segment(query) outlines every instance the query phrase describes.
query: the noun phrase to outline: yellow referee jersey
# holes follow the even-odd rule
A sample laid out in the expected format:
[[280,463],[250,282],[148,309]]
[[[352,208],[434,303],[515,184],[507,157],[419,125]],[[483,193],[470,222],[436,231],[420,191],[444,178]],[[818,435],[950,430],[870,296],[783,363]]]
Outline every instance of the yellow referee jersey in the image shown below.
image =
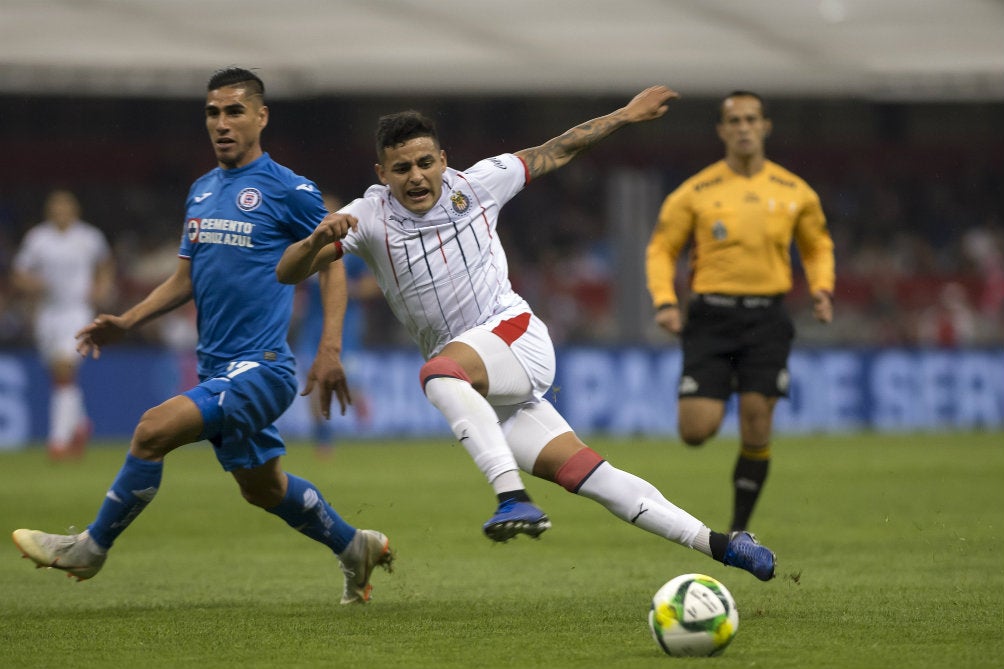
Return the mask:
[[646,252],[647,284],[655,306],[678,302],[674,284],[677,258],[689,241],[693,241],[691,289],[697,293],[717,293],[735,295],[774,295],[790,292],[792,285],[790,249],[793,238],[797,245],[811,290],[833,291],[835,280],[833,246],[818,196],[804,180],[774,162],[765,161],[763,169],[751,178],[735,174],[722,159],[687,180],[665,199]]

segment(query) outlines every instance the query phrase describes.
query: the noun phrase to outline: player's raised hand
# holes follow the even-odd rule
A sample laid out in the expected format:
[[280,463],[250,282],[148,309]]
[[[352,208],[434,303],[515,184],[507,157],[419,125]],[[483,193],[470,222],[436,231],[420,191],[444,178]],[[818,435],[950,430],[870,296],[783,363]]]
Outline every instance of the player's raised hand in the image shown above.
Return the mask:
[[646,121],[658,118],[666,113],[669,101],[680,97],[679,93],[663,85],[656,85],[645,89],[638,94],[623,108],[626,118],[630,122]]
[[117,342],[123,338],[127,330],[121,317],[107,314],[101,314],[75,334],[77,341],[76,350],[83,357],[92,357],[97,360],[100,356],[101,347]]

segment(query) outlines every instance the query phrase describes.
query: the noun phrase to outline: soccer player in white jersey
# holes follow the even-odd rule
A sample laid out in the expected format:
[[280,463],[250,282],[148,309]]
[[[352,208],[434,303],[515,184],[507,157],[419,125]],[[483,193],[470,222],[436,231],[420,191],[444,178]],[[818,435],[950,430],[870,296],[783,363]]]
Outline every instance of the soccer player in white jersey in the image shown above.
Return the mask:
[[663,86],[653,86],[636,95],[625,107],[575,127],[540,146],[488,158],[463,171],[449,168],[432,121],[411,110],[380,118],[376,134],[378,184],[338,212],[327,216],[309,237],[288,247],[275,271],[282,282],[298,282],[347,253],[359,254],[372,268],[388,302],[427,360],[419,374],[428,401],[438,408],[495,491],[500,506],[482,529],[489,538],[503,542],[521,533],[536,537],[551,526],[548,517],[527,496],[518,469],[553,482],[599,503],[621,519],[769,581],[774,575],[774,554],[747,533],[717,533],[666,499],[653,485],[612,465],[581,441],[544,396],[555,376],[555,353],[545,325],[510,285],[506,257],[496,230],[500,208],[529,182],[563,166],[584,150],[626,125],[661,117],[677,93]]
[[[281,519],[292,528],[333,551],[345,576],[342,604],[364,603],[370,597],[369,576],[376,566],[390,567],[393,556],[386,536],[374,530],[357,529],[340,517],[312,482],[284,471],[280,461],[286,447],[273,423],[291,404],[297,392],[294,358],[287,341],[294,289],[276,282],[273,268],[287,245],[308,236],[327,212],[315,184],[272,160],[259,143],[269,117],[261,79],[243,68],[224,68],[209,79],[204,110],[205,122],[218,165],[193,183],[186,201],[186,213],[176,271],[140,302],[120,315],[101,314],[78,333],[80,354],[98,356],[102,348],[119,340],[125,333],[193,299],[197,308],[199,384],[145,412],[134,431],[124,463],[88,528],[79,534],[61,535],[26,529],[15,530],[12,539],[25,556],[40,566],[64,570],[81,580],[91,578],[101,569],[114,542],[152,500],[159,489],[166,455],[186,444],[208,439],[222,468],[233,476],[245,500]],[[325,310],[337,314],[335,326],[326,328],[308,378],[308,388],[319,384],[330,402],[332,390],[345,402],[348,392],[339,357],[341,315],[345,309],[344,270],[339,264],[321,276]]]
[[103,233],[97,228],[81,219],[81,208],[75,193],[60,189],[48,194],[44,207],[45,220],[29,230],[13,261],[12,285],[34,301],[34,336],[38,350],[49,372],[51,385],[47,450],[50,459],[59,460],[82,455],[91,430],[82,392],[77,382],[77,374],[81,358],[76,352],[75,334],[81,325],[94,317],[96,307],[107,301],[113,289],[115,266],[109,246]]

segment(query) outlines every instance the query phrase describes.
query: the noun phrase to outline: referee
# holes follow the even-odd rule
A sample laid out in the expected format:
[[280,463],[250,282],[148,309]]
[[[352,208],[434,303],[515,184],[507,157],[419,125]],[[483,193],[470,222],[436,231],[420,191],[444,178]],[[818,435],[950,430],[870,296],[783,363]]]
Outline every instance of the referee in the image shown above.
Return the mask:
[[[718,432],[731,393],[739,395],[740,450],[732,476],[735,494],[731,530],[745,530],[769,471],[773,411],[778,398],[788,395],[787,361],[795,331],[782,299],[792,288],[790,245],[796,243],[809,284],[816,320],[831,322],[834,279],[833,245],[817,194],[802,179],[765,157],[764,143],[772,128],[763,98],[749,91],[735,91],[723,99],[716,131],[725,147],[725,157],[685,181],[665,199],[646,251],[647,284],[656,311],[655,322],[672,335],[681,335],[683,367],[678,390],[678,431],[687,445],[699,446]],[[689,243],[691,300],[685,305],[679,304],[674,284],[678,257]]]

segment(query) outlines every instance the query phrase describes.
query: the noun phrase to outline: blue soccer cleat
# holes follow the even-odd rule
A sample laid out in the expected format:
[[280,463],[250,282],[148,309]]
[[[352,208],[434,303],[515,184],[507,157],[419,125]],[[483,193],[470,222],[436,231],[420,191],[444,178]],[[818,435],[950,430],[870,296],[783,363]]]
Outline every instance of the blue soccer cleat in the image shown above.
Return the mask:
[[548,516],[534,504],[510,499],[500,503],[495,515],[484,524],[483,531],[488,538],[498,542],[505,542],[519,534],[525,534],[531,537],[536,538],[551,526]]
[[771,580],[774,576],[776,556],[773,551],[760,544],[752,534],[746,531],[736,531],[731,533],[728,545],[722,562],[727,566],[738,567],[747,571],[763,581]]

